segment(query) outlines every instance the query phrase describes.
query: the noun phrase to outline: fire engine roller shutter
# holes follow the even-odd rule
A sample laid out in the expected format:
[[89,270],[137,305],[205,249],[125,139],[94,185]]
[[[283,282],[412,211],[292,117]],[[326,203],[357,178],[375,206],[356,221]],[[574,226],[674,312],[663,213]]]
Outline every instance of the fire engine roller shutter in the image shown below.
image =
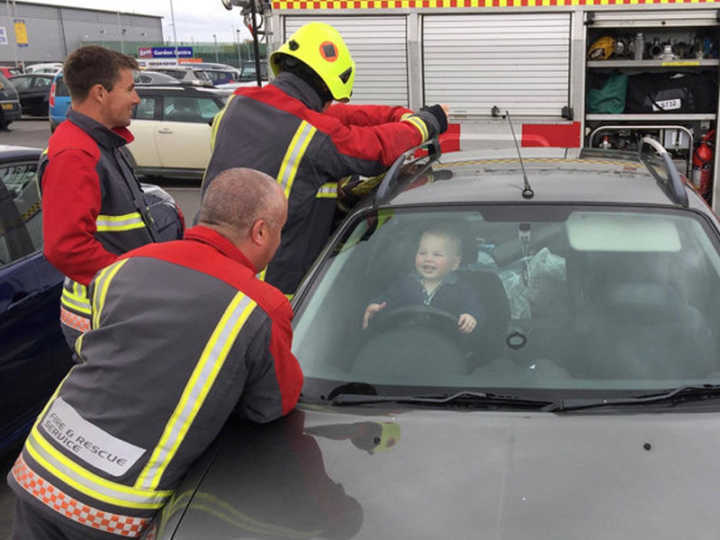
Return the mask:
[[423,17],[423,42],[425,103],[444,103],[450,106],[451,113],[475,116],[487,116],[494,105],[516,116],[534,116],[559,117],[563,106],[568,106],[570,63],[570,15],[566,13],[554,14],[533,13],[505,15],[429,15]]
[[370,16],[330,17],[326,16],[300,17],[286,16],[285,21],[285,40],[303,24],[315,21],[324,22],[333,26],[341,33],[356,63],[356,73],[351,103],[358,104],[408,105],[407,54],[406,24],[404,16]]

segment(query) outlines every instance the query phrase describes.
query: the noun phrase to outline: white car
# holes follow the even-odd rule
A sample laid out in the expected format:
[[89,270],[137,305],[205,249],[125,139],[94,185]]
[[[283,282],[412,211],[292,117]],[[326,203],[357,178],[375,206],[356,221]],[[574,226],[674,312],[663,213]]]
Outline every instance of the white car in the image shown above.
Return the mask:
[[210,158],[210,124],[215,116],[222,108],[227,98],[227,93],[215,90],[182,85],[172,86],[159,86],[137,87],[137,91],[141,99],[134,112],[130,128],[136,139],[128,146],[134,161],[136,173],[141,176],[160,176],[180,178],[201,178]]

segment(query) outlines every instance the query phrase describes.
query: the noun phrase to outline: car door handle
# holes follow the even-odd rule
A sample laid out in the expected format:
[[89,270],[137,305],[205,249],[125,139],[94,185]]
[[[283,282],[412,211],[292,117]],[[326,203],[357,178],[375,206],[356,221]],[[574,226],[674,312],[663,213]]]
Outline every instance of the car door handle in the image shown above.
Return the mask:
[[159,134],[171,134],[174,132],[169,128],[161,128],[157,130]]

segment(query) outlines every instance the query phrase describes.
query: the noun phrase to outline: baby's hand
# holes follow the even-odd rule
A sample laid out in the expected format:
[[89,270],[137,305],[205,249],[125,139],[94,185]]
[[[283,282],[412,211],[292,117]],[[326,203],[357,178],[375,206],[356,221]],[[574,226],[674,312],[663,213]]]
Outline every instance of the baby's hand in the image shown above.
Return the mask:
[[368,327],[369,320],[378,312],[386,307],[387,302],[379,303],[373,303],[368,305],[365,311],[363,319],[362,328],[365,329]]
[[471,333],[475,328],[477,324],[476,319],[471,315],[466,313],[460,315],[458,322],[459,331],[466,334]]

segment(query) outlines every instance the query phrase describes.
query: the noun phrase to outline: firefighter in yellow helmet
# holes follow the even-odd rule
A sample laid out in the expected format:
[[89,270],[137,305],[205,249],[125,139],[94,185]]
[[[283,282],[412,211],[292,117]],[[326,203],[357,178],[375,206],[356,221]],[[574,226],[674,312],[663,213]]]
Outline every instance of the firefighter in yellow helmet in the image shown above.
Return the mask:
[[444,132],[447,127],[447,116],[439,104],[414,112],[404,107],[349,105],[356,73],[356,65],[341,35],[329,24],[313,22],[300,27],[270,58],[270,66],[276,78],[263,88],[239,88],[214,120],[212,134],[213,151],[205,176],[203,193],[209,182],[219,171],[235,167],[246,167],[260,170],[276,178],[283,188],[289,201],[289,214],[280,248],[267,270],[265,280],[291,295],[331,234],[337,199],[337,180],[354,174],[370,177],[383,173],[405,151]]

